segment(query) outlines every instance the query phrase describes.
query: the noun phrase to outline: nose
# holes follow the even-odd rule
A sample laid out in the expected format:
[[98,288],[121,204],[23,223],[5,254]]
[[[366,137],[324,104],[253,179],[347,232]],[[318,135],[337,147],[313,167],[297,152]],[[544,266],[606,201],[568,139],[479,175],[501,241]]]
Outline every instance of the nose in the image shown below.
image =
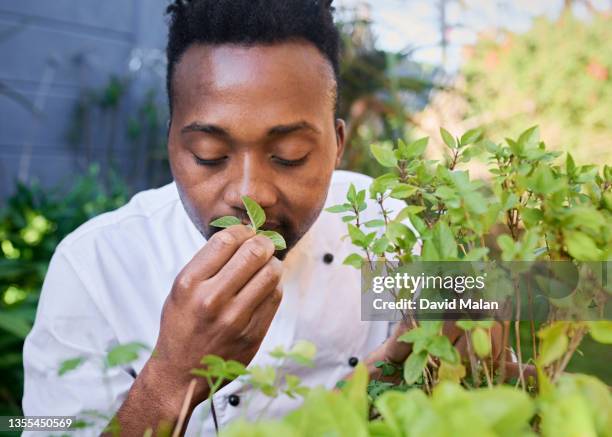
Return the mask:
[[260,162],[260,158],[256,156],[254,152],[245,152],[233,160],[230,164],[231,168],[230,173],[231,182],[228,184],[224,194],[224,200],[227,205],[235,209],[245,210],[241,197],[247,196],[253,199],[264,209],[269,208],[275,205],[278,199],[273,179],[273,170],[268,168],[265,162]]

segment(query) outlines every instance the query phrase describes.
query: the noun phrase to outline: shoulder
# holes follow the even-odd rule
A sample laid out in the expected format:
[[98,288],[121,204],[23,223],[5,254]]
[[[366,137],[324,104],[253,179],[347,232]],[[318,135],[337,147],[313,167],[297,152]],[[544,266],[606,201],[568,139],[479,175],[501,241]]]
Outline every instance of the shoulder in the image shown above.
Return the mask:
[[129,229],[134,226],[141,227],[144,222],[153,222],[159,216],[163,216],[166,211],[173,209],[180,201],[174,182],[162,187],[139,192],[133,196],[127,204],[115,210],[101,214],[87,221],[64,238],[58,246],[58,251],[68,251],[82,245],[110,232],[124,234],[129,234]]
[[326,203],[326,207],[336,204],[345,202],[347,191],[352,183],[358,191],[363,190],[367,190],[373,178],[364,174],[345,170],[337,170],[333,172],[331,180]]
[[345,170],[335,170],[333,173],[330,186],[330,191],[340,190],[346,187],[348,189],[351,183],[355,185],[357,189],[365,189],[369,186],[373,179],[373,178],[367,175],[351,171]]

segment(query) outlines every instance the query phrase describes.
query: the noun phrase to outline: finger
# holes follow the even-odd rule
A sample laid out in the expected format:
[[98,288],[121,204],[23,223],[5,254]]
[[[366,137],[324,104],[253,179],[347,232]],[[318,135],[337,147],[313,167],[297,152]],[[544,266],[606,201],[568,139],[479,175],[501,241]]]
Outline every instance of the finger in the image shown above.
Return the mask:
[[282,291],[280,287],[276,287],[273,292],[268,294],[264,299],[255,309],[250,320],[245,329],[245,337],[254,340],[261,341],[265,336],[268,330],[282,300]]
[[249,227],[242,225],[235,225],[214,234],[200,250],[196,254],[184,268],[181,274],[188,278],[202,281],[214,276],[231,258],[243,244],[247,240],[255,235],[255,232]]
[[221,293],[229,298],[232,295],[237,294],[245,285],[270,259],[273,255],[275,250],[274,245],[270,239],[261,235],[256,235],[245,242],[234,254],[215,276],[208,281],[207,287],[217,293]]
[[385,349],[386,353],[385,360],[399,364],[403,363],[408,355],[412,352],[412,343],[401,342],[396,339],[404,333],[409,331],[414,328],[405,322],[403,321],[398,323],[394,330],[393,334],[387,339]]
[[254,311],[263,301],[270,294],[274,292],[280,282],[282,271],[282,262],[273,256],[247,283],[234,298],[233,305],[234,310],[246,316],[249,321]]

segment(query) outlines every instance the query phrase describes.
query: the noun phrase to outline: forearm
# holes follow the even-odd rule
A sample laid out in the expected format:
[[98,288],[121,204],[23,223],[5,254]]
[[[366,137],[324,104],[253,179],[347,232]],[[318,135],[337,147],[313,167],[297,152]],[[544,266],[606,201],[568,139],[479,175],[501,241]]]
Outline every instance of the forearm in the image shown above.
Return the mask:
[[[160,369],[153,361],[149,360],[129,391],[126,399],[105,431],[102,436],[106,437],[121,435],[139,436],[144,434],[147,429],[151,429],[156,436],[161,430],[173,430],[178,423],[179,417],[183,416],[182,432],[183,432],[195,406],[193,399],[187,399],[187,404],[183,406],[189,389],[189,379],[185,378],[180,381]],[[196,383],[204,385],[202,379]],[[202,391],[202,386],[197,388]]]

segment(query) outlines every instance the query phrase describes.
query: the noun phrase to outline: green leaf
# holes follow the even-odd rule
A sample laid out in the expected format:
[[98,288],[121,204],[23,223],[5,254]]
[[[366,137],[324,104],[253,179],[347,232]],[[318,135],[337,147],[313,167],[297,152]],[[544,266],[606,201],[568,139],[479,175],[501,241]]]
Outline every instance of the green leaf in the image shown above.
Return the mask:
[[485,139],[483,141],[485,149],[490,153],[494,155],[498,154],[501,148],[499,144],[493,142]]
[[245,195],[246,196],[241,196],[242,201],[245,206],[248,215],[251,221],[253,228],[257,230],[265,223],[266,218],[264,210],[261,207],[256,201]]
[[389,241],[387,237],[384,234],[382,237],[376,240],[372,246],[372,251],[376,254],[381,254],[385,252],[389,245]]
[[406,150],[405,159],[415,158],[423,154],[428,144],[429,137],[423,137],[413,142],[408,145]]
[[400,247],[407,248],[412,243],[416,240],[412,230],[405,225],[394,221],[388,223],[386,231],[386,235],[389,241],[396,245]]
[[[364,203],[366,194],[366,190],[360,190],[357,194],[355,200],[356,198],[356,203],[359,207],[360,206]],[[362,210],[361,207],[360,210]]]
[[269,352],[269,355],[274,358],[280,359],[285,357],[287,353],[284,348],[283,346],[279,345]]
[[[535,407],[534,403],[530,397],[526,392],[506,386],[499,385],[489,389],[477,390],[471,391],[471,397],[478,411],[478,415],[486,422],[490,430],[487,434],[491,435],[508,437],[521,436],[526,437],[535,435],[531,429],[530,422],[534,414]],[[554,435],[558,437],[557,429]]]
[[474,128],[469,130],[463,134],[460,140],[460,142],[461,146],[465,146],[476,142],[481,138],[482,134],[482,130],[478,128]]
[[474,329],[476,325],[476,321],[466,320],[459,320],[455,322],[455,325],[465,331],[468,331]]
[[426,331],[419,327],[417,327],[409,330],[400,335],[397,339],[398,342],[414,343],[420,340],[428,340],[429,337]]
[[462,259],[464,261],[478,261],[482,259],[488,254],[489,250],[489,248],[485,247],[476,247],[467,253]]
[[533,126],[522,133],[519,137],[518,141],[519,147],[523,150],[533,149],[538,145],[540,136],[539,133],[539,126]]
[[136,360],[137,360],[141,351],[149,348],[142,343],[136,342],[128,343],[119,345],[111,349],[106,356],[106,363],[107,367],[113,367],[127,364]]
[[345,258],[343,262],[344,265],[349,265],[359,269],[362,265],[363,263],[363,259],[360,255],[356,253],[352,253]]
[[564,186],[563,180],[556,178],[551,169],[548,165],[544,165],[542,164],[537,167],[529,178],[527,182],[528,187],[537,194],[548,195],[561,190]]
[[422,351],[418,353],[411,353],[406,361],[405,360],[404,366],[403,377],[405,382],[409,385],[414,384],[421,375],[427,363],[428,352]]
[[241,363],[237,361],[233,360],[227,360],[225,363],[225,370],[227,379],[234,379],[239,376],[247,374],[248,372],[245,366]]
[[576,169],[576,165],[574,160],[571,154],[568,151],[566,159],[566,172],[569,176],[573,175]]
[[520,213],[522,219],[527,226],[532,227],[538,224],[543,218],[543,214],[541,210],[534,208],[523,208]]
[[505,262],[513,259],[516,252],[516,244],[510,236],[506,234],[502,234],[497,238],[497,242],[498,246],[502,249],[502,258]]
[[369,377],[367,369],[363,363],[359,363],[356,368],[348,383],[343,386],[342,391],[347,400],[354,408],[362,419],[367,419],[368,411],[367,386]]
[[397,159],[391,149],[385,146],[377,144],[372,144],[370,147],[372,154],[378,163],[385,167],[397,167]]
[[276,250],[282,250],[287,248],[286,243],[282,235],[274,231],[266,230],[258,230],[257,233],[265,236],[271,240],[274,244]]
[[355,185],[352,182],[349,186],[349,188],[347,194],[347,199],[351,205],[355,204],[356,202],[356,200],[357,194]]
[[372,219],[374,220],[370,220],[364,223],[364,226],[370,228],[382,227],[386,225],[385,224],[384,220],[380,219]]
[[456,148],[457,144],[455,138],[445,129],[441,127],[440,128],[440,132],[443,140],[446,145],[451,148]]
[[425,335],[430,338],[439,335],[443,327],[443,321],[439,320],[424,320],[419,323],[420,330],[422,329]]
[[78,368],[85,362],[86,358],[84,357],[77,357],[75,358],[69,359],[62,362],[58,370],[58,376],[62,376],[67,373]]
[[316,346],[311,342],[304,340],[298,340],[291,349],[286,355],[297,363],[301,365],[311,367],[314,365],[313,360],[316,354]]
[[250,370],[248,379],[249,383],[259,390],[265,395],[271,397],[276,397],[278,390],[275,384],[276,378],[276,369],[272,366],[253,366]]
[[390,197],[398,199],[404,199],[414,194],[418,189],[417,187],[407,184],[403,183],[399,183],[394,186],[391,192]]
[[326,208],[325,211],[332,213],[341,213],[346,212],[353,211],[353,209],[351,205],[347,203],[345,203],[340,205],[336,205]]
[[612,321],[606,320],[596,321],[588,322],[589,330],[591,337],[596,341],[603,344],[612,344]]
[[583,232],[571,230],[563,230],[563,234],[568,253],[575,259],[579,261],[596,261],[602,259],[602,252],[596,245],[592,238]]
[[437,222],[432,231],[431,238],[424,242],[422,255],[425,260],[437,261],[456,260],[458,252],[456,241],[449,226],[444,222],[441,221]]
[[232,226],[241,224],[241,222],[237,217],[231,216],[223,216],[211,222],[210,225],[215,227],[222,228],[226,228]]
[[439,368],[438,373],[438,378],[442,381],[450,381],[459,384],[462,378],[466,377],[466,370],[464,366],[460,363],[456,364],[452,364],[447,361],[442,361]]
[[481,358],[488,356],[491,352],[491,342],[487,333],[484,329],[480,328],[476,328],[471,334],[471,338],[475,353]]
[[564,355],[567,349],[569,343],[567,333],[568,323],[558,322],[554,322],[538,332],[538,337],[542,339],[542,344],[540,354],[537,359],[537,363],[542,366],[547,366]]
[[425,210],[425,207],[421,206],[413,205],[408,205],[401,210],[395,218],[394,221],[399,222],[401,222],[407,218],[408,218],[417,214],[418,214],[424,210]]
[[372,198],[375,198],[375,194],[381,194],[391,188],[398,183],[398,179],[397,175],[391,173],[387,173],[381,176],[380,176],[373,180],[369,188]]
[[348,224],[348,229],[349,235],[353,244],[358,246],[361,247],[366,247],[366,237],[364,233],[356,226],[352,224]]
[[431,354],[439,358],[452,364],[458,364],[460,360],[459,354],[448,338],[444,336],[440,335],[433,337],[427,346],[427,351]]

